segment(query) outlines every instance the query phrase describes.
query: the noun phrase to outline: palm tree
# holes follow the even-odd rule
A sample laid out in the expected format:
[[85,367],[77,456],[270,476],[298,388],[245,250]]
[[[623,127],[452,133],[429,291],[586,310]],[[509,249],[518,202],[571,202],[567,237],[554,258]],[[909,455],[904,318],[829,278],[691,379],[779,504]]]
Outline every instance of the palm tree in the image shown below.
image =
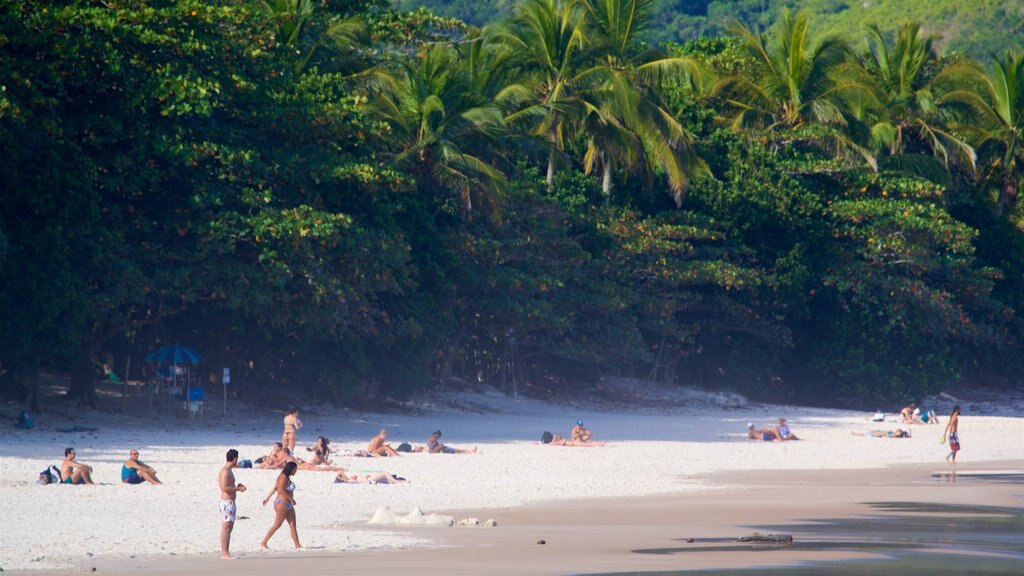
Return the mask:
[[516,56],[514,64],[519,73],[519,84],[534,97],[506,118],[510,126],[522,126],[524,130],[545,140],[549,146],[546,181],[549,188],[553,187],[556,163],[572,127],[572,116],[581,116],[580,93],[586,89],[584,78],[594,59],[588,54],[589,44],[584,34],[584,15],[576,0],[523,0],[516,7],[515,16],[509,21],[490,26],[485,31],[489,43],[500,45]]
[[733,76],[722,79],[714,91],[725,96],[735,110],[729,124],[738,129],[754,127],[773,129],[777,127],[794,128],[811,121],[827,125],[843,124],[845,119],[839,106],[840,94],[832,75],[838,66],[848,61],[851,55],[848,45],[842,37],[832,33],[812,42],[809,35],[809,20],[802,12],[794,16],[786,9],[782,22],[782,28],[776,42],[770,44],[762,33],[752,31],[739,23],[731,30],[737,34],[756,63],[752,76]]
[[[482,98],[473,90],[464,66],[453,48],[438,44],[424,51],[421,58],[402,60],[396,73],[390,76],[389,86],[376,95],[372,109],[391,126],[397,137],[395,163],[411,170],[421,185],[431,182],[458,195],[464,218],[469,218],[474,209],[474,203],[488,207],[493,216],[498,210],[498,202],[507,190],[507,181],[504,173],[492,164],[500,159],[500,139],[504,131],[503,114],[492,101]],[[490,159],[470,152],[475,149],[491,155]]]
[[575,138],[585,140],[584,167],[588,173],[599,168],[602,172],[602,187],[606,201],[610,198],[613,172],[620,167],[648,171],[657,167],[665,170],[675,200],[679,205],[690,178],[705,169],[690,145],[692,138],[660,104],[655,88],[663,76],[682,71],[688,74],[696,70],[692,61],[681,58],[653,58],[641,50],[637,36],[648,22],[654,0],[524,0],[517,8],[516,16],[507,24],[491,27],[488,32],[493,42],[502,43],[519,56],[515,64],[521,72],[521,82],[535,98],[508,116],[510,125],[525,125],[530,132],[547,140],[549,147],[547,182],[552,187],[556,161],[565,152],[567,142]]
[[1006,51],[1001,57],[994,57],[992,67],[987,71],[972,63],[961,63],[950,67],[937,78],[937,82],[948,82],[952,89],[942,97],[941,102],[960,108],[961,116],[957,128],[973,144],[984,167],[984,181],[996,187],[996,212],[1001,215],[1005,208],[1014,208],[1024,175],[1024,54]]
[[647,49],[641,41],[642,34],[649,25],[657,0],[584,0],[583,5],[588,17],[588,25],[596,47],[595,53],[600,56],[613,104],[606,113],[619,122],[606,122],[603,130],[586,130],[589,137],[586,165],[589,169],[596,157],[604,167],[602,186],[606,198],[610,195],[611,171],[617,161],[630,168],[643,170],[648,174],[655,168],[664,169],[676,205],[681,206],[684,193],[692,177],[709,173],[707,167],[692,148],[693,136],[666,110],[659,92],[663,79],[698,78],[703,74],[701,68],[693,59],[685,57],[667,57],[663,52]]
[[295,65],[295,71],[300,74],[307,66],[317,51],[324,46],[331,46],[350,57],[354,48],[363,45],[367,37],[365,22],[357,18],[348,18],[329,23],[326,29],[316,29],[316,0],[262,0],[263,9],[275,24],[278,42],[285,47],[296,52],[299,57]]
[[731,29],[737,34],[756,64],[751,75],[735,75],[721,79],[712,90],[713,94],[724,98],[731,111],[724,120],[737,131],[756,129],[789,131],[792,135],[811,123],[827,127],[832,131],[828,137],[838,152],[861,157],[876,169],[875,158],[860,140],[848,134],[854,116],[849,109],[849,102],[872,102],[874,97],[871,87],[856,79],[840,78],[839,73],[852,60],[852,53],[846,40],[838,34],[827,34],[812,41],[808,17],[801,12],[794,16],[786,9],[781,22],[781,31],[771,43],[759,32],[755,32],[740,23]]
[[954,158],[973,168],[975,157],[974,150],[960,137],[945,127],[952,116],[938,104],[929,74],[938,64],[938,58],[933,48],[933,38],[925,35],[917,22],[909,22],[900,27],[890,47],[877,25],[867,26],[869,49],[860,68],[864,80],[874,86],[879,105],[880,117],[870,128],[874,141],[886,150],[890,165],[900,165],[910,168],[919,166],[924,173],[929,172],[927,163],[921,162],[922,154],[928,154],[940,160],[945,168]]

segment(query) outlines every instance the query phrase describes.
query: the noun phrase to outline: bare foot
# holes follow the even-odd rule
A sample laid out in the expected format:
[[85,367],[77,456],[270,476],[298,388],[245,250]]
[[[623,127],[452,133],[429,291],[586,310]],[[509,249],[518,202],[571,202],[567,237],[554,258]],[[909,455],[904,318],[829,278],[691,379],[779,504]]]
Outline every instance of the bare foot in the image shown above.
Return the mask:
[[228,554],[229,555],[223,555],[223,553],[221,559],[224,560],[237,560],[237,557],[232,556]]
[[260,549],[263,550],[268,550],[269,552],[269,548],[265,543],[261,543],[260,545]]

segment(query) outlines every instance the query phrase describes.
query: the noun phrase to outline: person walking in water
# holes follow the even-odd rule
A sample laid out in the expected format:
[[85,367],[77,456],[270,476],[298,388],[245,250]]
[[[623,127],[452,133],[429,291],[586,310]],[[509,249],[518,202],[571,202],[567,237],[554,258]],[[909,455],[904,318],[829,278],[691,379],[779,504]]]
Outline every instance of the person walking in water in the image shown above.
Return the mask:
[[233,468],[237,467],[239,458],[237,449],[229,449],[226,454],[226,464],[219,470],[218,481],[221,493],[220,510],[222,518],[222,525],[220,538],[222,555],[222,560],[234,560],[229,551],[231,533],[237,518],[236,497],[238,492],[246,492],[246,486],[240,483],[236,485]]
[[297,462],[291,461],[286,464],[276,480],[275,486],[264,500],[264,506],[276,492],[277,496],[273,504],[276,516],[273,524],[260,545],[261,549],[267,550],[269,540],[284,522],[288,522],[295,549],[302,549],[297,533],[294,492],[296,487],[291,478],[297,470]]
[[296,443],[296,431],[302,427],[302,423],[298,416],[299,408],[291,408],[283,420],[284,427],[281,442],[283,446],[290,454],[294,454]]
[[953,408],[945,429],[945,435],[948,439],[951,452],[946,457],[946,461],[956,465],[956,457],[960,447],[958,432],[958,423],[959,415],[961,410],[959,404]]

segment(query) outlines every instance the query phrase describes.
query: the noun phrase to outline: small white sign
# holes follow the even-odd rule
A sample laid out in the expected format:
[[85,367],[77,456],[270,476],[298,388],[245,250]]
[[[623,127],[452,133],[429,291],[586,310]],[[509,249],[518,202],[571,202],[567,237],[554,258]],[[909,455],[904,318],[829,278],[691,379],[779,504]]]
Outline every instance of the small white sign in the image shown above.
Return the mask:
[[225,385],[226,384],[230,383],[230,369],[228,368],[224,368],[223,371],[223,376],[222,381]]

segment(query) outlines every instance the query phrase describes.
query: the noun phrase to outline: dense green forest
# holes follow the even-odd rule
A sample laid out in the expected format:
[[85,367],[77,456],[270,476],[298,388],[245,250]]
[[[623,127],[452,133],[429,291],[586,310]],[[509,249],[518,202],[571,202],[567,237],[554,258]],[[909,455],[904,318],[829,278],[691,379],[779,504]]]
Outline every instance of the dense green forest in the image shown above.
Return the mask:
[[[646,41],[653,44],[717,37],[726,33],[734,21],[738,20],[750,27],[770,28],[786,8],[795,12],[804,11],[815,16],[816,26],[822,30],[843,31],[860,40],[865,37],[858,33],[867,25],[877,25],[885,32],[893,32],[906,21],[919,22],[926,31],[937,35],[937,47],[944,53],[958,52],[981,58],[1009,49],[1024,49],[1024,0],[659,0],[653,14]],[[400,9],[409,10],[424,7],[436,14],[458,18],[477,26],[513,15],[516,0],[394,0],[393,4]]]
[[506,16],[480,29],[424,11],[398,12],[381,0],[55,0],[0,3],[0,382],[8,394],[31,393],[41,369],[69,372],[74,400],[93,405],[96,380],[162,344],[187,344],[207,356],[206,368],[233,367],[233,383],[335,401],[362,395],[399,397],[452,379],[508,384],[539,394],[585,389],[602,375],[624,375],[740,391],[764,399],[845,405],[921,397],[963,381],[1021,387],[1024,294],[1024,210],[1017,198],[1024,174],[1024,55],[1012,49],[979,59],[939,54],[939,40],[912,22],[891,32],[871,25],[840,35],[809,14],[781,10],[767,33],[737,22],[720,36],[652,48],[643,37],[661,14],[654,0],[515,0]]

